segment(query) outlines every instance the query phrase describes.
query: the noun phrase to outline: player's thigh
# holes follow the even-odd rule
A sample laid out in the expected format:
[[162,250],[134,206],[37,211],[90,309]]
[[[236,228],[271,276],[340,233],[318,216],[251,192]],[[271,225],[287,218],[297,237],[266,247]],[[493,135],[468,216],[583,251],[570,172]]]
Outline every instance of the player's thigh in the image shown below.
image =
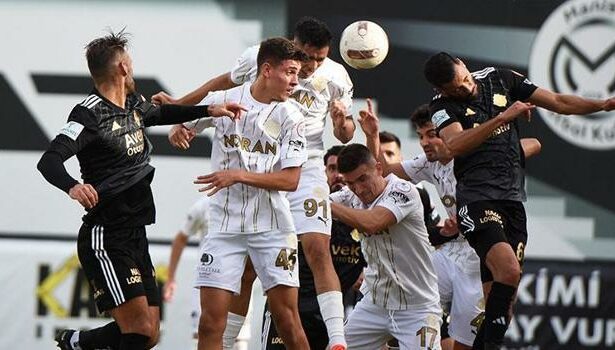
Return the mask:
[[266,292],[272,288],[281,285],[293,287],[299,287],[297,245],[297,238],[294,232],[268,231],[249,235],[248,240],[248,252],[255,270],[261,282],[263,290]]
[[522,202],[504,201],[506,202],[501,203],[502,211],[505,216],[505,230],[507,238],[512,248],[516,258],[520,265],[523,266],[525,247],[526,247],[528,234],[527,229],[527,219],[525,209]]
[[85,274],[94,291],[94,298],[99,311],[107,311],[116,308],[130,300],[147,294],[143,281],[143,272],[135,258],[142,253],[135,248],[131,229],[107,229],[102,226],[90,226],[84,224],[80,230],[78,240],[78,255]]
[[470,346],[473,344],[476,333],[482,322],[485,302],[484,302],[482,286],[479,272],[470,273],[464,272],[459,269],[454,280],[454,289],[453,298],[450,315],[449,334],[453,338],[458,342]]
[[217,288],[229,291],[235,294],[239,294],[241,287],[241,280],[248,255],[248,250],[247,235],[214,232],[210,232],[207,239],[204,241],[200,250],[200,257],[195,269],[195,288],[206,287]]
[[400,350],[437,350],[441,349],[440,343],[441,339],[440,330],[442,319],[441,311],[437,308],[428,308],[424,310],[411,310],[395,311],[391,316],[395,323],[391,322],[389,327],[392,334],[398,341]]
[[161,303],[161,298],[160,293],[156,279],[156,273],[149,251],[149,245],[146,236],[145,227],[143,227],[135,230],[134,242],[136,255],[134,257],[142,276],[143,285],[148,302],[151,307],[159,307]]
[[331,211],[329,197],[329,189],[324,170],[317,167],[311,167],[302,169],[300,180],[296,190],[287,194],[287,198],[289,201],[294,224],[298,235],[305,233],[314,232],[330,235],[331,229]]
[[381,349],[392,336],[387,329],[389,320],[388,311],[381,307],[376,305],[369,301],[369,297],[365,297],[358,303],[348,317],[344,327],[344,331],[348,347],[348,349],[369,350]]
[[493,279],[492,271],[486,266],[487,256],[488,252],[496,245],[502,242],[508,244],[508,240],[504,226],[504,215],[500,211],[498,204],[494,201],[478,201],[466,205],[459,208],[457,218],[460,232],[465,236],[469,244],[475,251],[480,258],[481,266],[481,278],[483,282],[492,281]]

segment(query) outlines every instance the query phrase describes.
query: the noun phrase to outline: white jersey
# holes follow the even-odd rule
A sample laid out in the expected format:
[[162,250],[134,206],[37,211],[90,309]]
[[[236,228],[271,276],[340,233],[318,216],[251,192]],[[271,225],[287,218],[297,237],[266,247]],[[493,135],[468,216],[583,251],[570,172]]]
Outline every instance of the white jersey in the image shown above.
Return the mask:
[[182,232],[189,237],[195,236],[201,241],[203,237],[207,234],[209,222],[209,209],[210,197],[204,195],[196,201],[194,203],[189,209],[184,223]]
[[[211,160],[212,171],[239,169],[255,173],[266,173],[290,167],[300,167],[307,159],[303,117],[293,104],[287,101],[264,104],[257,101],[252,97],[250,90],[251,83],[246,84],[224,91],[218,91],[208,94],[203,103],[208,105],[235,102],[244,106],[248,109],[239,120],[234,121],[227,117],[217,118],[202,118],[184,125],[201,131],[206,127],[215,126]],[[295,232],[288,201],[280,191],[257,188],[239,183],[218,191],[211,199],[209,232],[254,233],[275,230],[283,232]]]
[[[424,153],[412,159],[402,162],[402,166],[405,172],[413,183],[418,183],[422,181],[428,182],[434,185],[446,210],[449,217],[456,218],[456,179],[454,173],[454,161],[452,160],[446,164],[436,161],[432,162],[428,161]],[[480,269],[480,262],[478,257],[474,250],[470,247],[465,238],[460,235],[457,239],[448,242],[441,247],[440,251],[447,256],[463,271],[469,273],[475,272]]]
[[370,209],[380,205],[395,214],[397,222],[382,233],[361,237],[361,248],[368,265],[362,290],[367,297],[371,297],[373,303],[389,310],[399,310],[416,309],[439,304],[439,297],[435,272],[431,257],[433,250],[429,242],[424,220],[422,203],[418,192],[414,185],[391,174],[386,177],[387,185],[384,191],[373,203],[366,205],[346,187],[330,196],[332,201],[357,209]]
[[457,180],[454,175],[454,161],[452,160],[446,164],[436,161],[432,162],[427,160],[426,156],[424,153],[410,160],[404,160],[401,164],[404,171],[410,179],[412,183],[417,184],[423,181],[433,184],[436,188],[442,202],[446,209],[447,213],[450,218],[456,218],[456,201],[455,193]]
[[[326,57],[321,66],[309,77],[305,79],[300,79],[295,91],[291,97],[305,117],[305,125],[308,154],[309,159],[316,158],[320,161],[324,153],[323,133],[329,113],[330,102],[336,100],[342,101],[349,114],[352,106],[353,85],[345,68],[340,64]],[[258,45],[249,48],[241,55],[231,73],[231,78],[235,84],[242,84],[256,79],[257,65]]]

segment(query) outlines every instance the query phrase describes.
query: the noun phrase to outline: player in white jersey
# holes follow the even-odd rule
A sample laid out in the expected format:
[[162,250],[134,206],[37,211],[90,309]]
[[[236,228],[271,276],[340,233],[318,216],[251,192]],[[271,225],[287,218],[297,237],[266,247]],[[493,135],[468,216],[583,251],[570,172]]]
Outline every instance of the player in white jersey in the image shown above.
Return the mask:
[[361,290],[365,296],[356,306],[346,322],[345,331],[349,349],[379,350],[391,336],[397,338],[402,349],[440,349],[440,334],[441,313],[435,272],[431,259],[433,249],[429,242],[424,220],[423,208],[419,194],[414,185],[391,174],[384,178],[382,174],[382,165],[377,162],[367,147],[359,144],[352,144],[344,148],[338,156],[338,169],[343,175],[348,187],[331,195],[333,215],[345,223],[356,228],[362,233],[361,246],[368,265]]
[[[432,256],[437,275],[441,304],[449,308],[450,319],[449,334],[455,341],[454,350],[470,350],[483,317],[484,302],[480,272],[480,260],[463,236],[458,237],[439,246]],[[453,159],[442,141],[437,135],[426,104],[416,109],[411,116],[411,121],[416,131],[424,153],[410,160],[395,163],[385,162],[384,174],[393,173],[416,184],[425,181],[434,185],[449,216],[440,232],[445,236],[457,235],[455,187],[457,182],[453,170]],[[368,144],[374,153],[381,154],[381,158],[385,159],[384,150],[380,147],[378,118],[368,106],[368,111],[361,111],[361,126],[366,135]],[[526,158],[536,154],[540,151],[540,143],[535,139],[521,139]]]
[[[305,131],[307,140],[308,160],[303,167],[298,190],[288,194],[294,221],[309,266],[314,274],[320,310],[326,325],[332,350],[344,349],[343,319],[344,314],[339,281],[334,269],[329,249],[331,225],[329,201],[329,191],[322,162],[324,147],[322,138],[327,117],[332,119],[334,136],[344,144],[353,138],[355,126],[350,114],[353,86],[346,70],[342,65],[329,59],[328,55],[332,38],[330,31],[324,23],[314,18],[303,18],[295,25],[294,42],[308,55],[309,60],[302,65],[299,82],[292,95],[293,101],[305,117]],[[210,80],[198,89],[178,100],[174,100],[164,93],[157,94],[152,98],[160,103],[171,102],[193,104],[197,103],[210,91],[234,86],[254,80],[257,66],[256,61],[257,45],[249,48],[241,55],[232,71]],[[174,127],[169,137],[172,144],[180,148],[187,148],[194,132],[188,128]],[[243,294],[234,300],[234,304],[240,307],[232,307],[229,319],[240,320],[246,312],[250,294]],[[226,330],[225,338],[238,334],[239,328],[235,325],[233,329]],[[305,210],[312,203],[316,203],[318,211]],[[254,274],[247,270],[244,279],[247,283]]]
[[215,127],[211,162],[213,173],[199,177],[195,183],[207,185],[199,190],[211,196],[209,232],[201,250],[201,258],[197,267],[196,286],[200,288],[202,313],[199,325],[199,350],[220,349],[232,294],[239,294],[242,274],[249,256],[270,301],[270,309],[282,338],[289,349],[309,349],[308,344],[299,319],[297,301],[298,276],[295,268],[297,241],[288,201],[282,191],[293,191],[297,187],[302,165],[306,159],[303,115],[288,100],[297,82],[299,68],[307,56],[286,38],[273,38],[262,42],[258,54],[258,75],[255,81],[229,90],[210,93],[204,101],[232,101],[245,106],[247,111],[241,119],[203,118],[191,123],[195,129]]

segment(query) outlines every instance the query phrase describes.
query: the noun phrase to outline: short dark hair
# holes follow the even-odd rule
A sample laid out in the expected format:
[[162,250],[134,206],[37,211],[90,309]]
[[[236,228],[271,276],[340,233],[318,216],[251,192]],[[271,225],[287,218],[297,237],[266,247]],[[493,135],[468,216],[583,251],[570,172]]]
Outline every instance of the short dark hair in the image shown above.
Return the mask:
[[261,42],[257,57],[257,73],[260,73],[261,67],[266,62],[275,67],[285,60],[296,60],[302,62],[307,61],[307,55],[301,50],[291,41],[282,37],[276,37],[265,40]]
[[117,33],[110,31],[108,35],[98,38],[93,40],[85,46],[86,52],[86,57],[89,70],[95,81],[109,76],[111,65],[116,56],[126,51],[130,34],[126,33],[123,29]]
[[331,156],[338,156],[340,152],[344,147],[343,145],[335,145],[328,149],[324,156],[324,164],[326,167],[328,159]]
[[394,134],[390,132],[386,131],[382,131],[380,132],[379,133],[379,139],[380,143],[386,143],[395,142],[400,149],[401,149],[401,143],[399,138]]
[[321,48],[330,46],[332,41],[332,35],[327,25],[323,22],[315,18],[306,16],[301,18],[295,25],[294,34],[294,38],[304,45],[309,45],[317,48]]
[[431,119],[431,115],[428,104],[423,104],[416,108],[411,114],[410,119],[412,126],[416,129],[424,127],[427,123],[432,123]]
[[369,149],[365,145],[355,143],[345,146],[338,155],[338,168],[339,172],[343,174],[353,171],[363,164],[368,164],[375,161],[375,159]]
[[446,52],[440,52],[428,58],[424,65],[424,76],[434,87],[439,87],[452,81],[455,75],[455,65],[461,63],[460,59],[452,56]]

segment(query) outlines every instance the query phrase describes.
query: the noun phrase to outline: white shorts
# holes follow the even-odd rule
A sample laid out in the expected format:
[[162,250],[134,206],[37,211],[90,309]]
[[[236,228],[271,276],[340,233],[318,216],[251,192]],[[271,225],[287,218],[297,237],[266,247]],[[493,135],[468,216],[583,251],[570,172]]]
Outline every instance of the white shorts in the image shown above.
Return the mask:
[[329,189],[326,177],[324,165],[321,159],[320,164],[313,160],[309,160],[302,169],[298,186],[296,191],[287,193],[287,198],[289,201],[294,224],[298,235],[304,233],[315,232],[331,235],[331,211],[329,197]]
[[433,253],[432,259],[438,280],[438,285],[441,303],[445,308],[450,304],[449,314],[450,318],[448,329],[449,335],[456,341],[468,346],[472,346],[477,329],[481,322],[484,310],[484,303],[481,279],[479,270],[474,272],[463,271],[451,258],[440,249]]
[[402,350],[412,350],[421,349],[440,350],[440,331],[442,315],[439,307],[427,307],[423,309],[399,310],[400,311],[387,310],[382,307],[372,303],[370,297],[364,297],[350,314],[344,327],[344,331],[348,348],[354,350],[372,350],[381,349],[384,344],[393,337],[398,340]]
[[262,284],[264,292],[278,285],[299,287],[297,252],[297,239],[294,232],[267,231],[266,232],[245,234],[237,234],[225,232],[210,232],[201,247],[200,260],[197,264],[195,282],[195,287],[212,287],[227,290],[236,294],[240,294],[241,280],[248,255]]

